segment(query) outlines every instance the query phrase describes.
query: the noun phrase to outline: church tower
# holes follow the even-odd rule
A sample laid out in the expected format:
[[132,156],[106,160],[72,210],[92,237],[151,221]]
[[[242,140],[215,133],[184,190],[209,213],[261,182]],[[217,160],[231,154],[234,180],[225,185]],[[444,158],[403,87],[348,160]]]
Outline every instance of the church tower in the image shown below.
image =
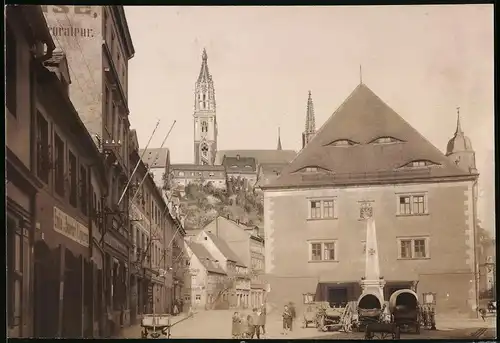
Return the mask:
[[311,91],[309,91],[307,106],[306,121],[305,126],[305,130],[302,135],[302,148],[304,148],[312,139],[316,132],[315,121],[314,107],[311,94]]
[[208,67],[206,50],[204,48],[202,56],[202,63],[199,75],[195,85],[194,120],[194,148],[195,164],[200,165],[214,165],[217,148],[217,133],[216,110],[216,105],[214,84]]
[[461,127],[460,118],[460,112],[458,107],[457,109],[457,124],[455,133],[453,137],[449,141],[447,145],[447,149],[446,154],[451,160],[461,168],[472,174],[476,174],[477,172],[475,158],[475,153],[472,147],[471,141],[464,133]]

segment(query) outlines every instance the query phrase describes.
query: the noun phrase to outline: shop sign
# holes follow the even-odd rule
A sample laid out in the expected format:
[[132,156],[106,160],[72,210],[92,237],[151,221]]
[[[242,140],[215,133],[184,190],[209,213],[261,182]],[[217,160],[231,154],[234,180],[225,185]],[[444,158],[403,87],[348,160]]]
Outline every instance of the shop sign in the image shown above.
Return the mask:
[[81,224],[75,219],[65,213],[56,207],[54,207],[54,230],[59,233],[69,238],[83,246],[89,247],[89,232],[88,228]]
[[116,239],[116,238],[109,234],[106,234],[104,238],[105,242],[110,246],[115,249],[124,253],[125,254],[127,254],[127,249],[126,245]]

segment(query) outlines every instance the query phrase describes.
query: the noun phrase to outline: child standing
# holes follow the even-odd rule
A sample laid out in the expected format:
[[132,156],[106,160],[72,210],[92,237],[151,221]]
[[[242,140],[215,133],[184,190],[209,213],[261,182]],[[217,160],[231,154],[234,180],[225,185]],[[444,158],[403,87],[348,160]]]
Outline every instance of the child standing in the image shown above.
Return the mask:
[[234,312],[232,319],[232,335],[233,339],[236,339],[241,338],[242,334],[242,321],[240,316],[238,312]]
[[286,306],[285,304],[283,314],[282,313],[283,320],[283,335],[287,335],[291,328],[292,320],[293,319],[292,314],[287,304]]

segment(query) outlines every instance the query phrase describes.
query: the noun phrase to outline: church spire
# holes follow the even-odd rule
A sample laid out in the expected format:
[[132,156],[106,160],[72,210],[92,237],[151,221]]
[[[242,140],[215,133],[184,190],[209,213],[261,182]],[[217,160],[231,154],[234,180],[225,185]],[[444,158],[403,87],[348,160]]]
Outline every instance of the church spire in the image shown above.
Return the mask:
[[310,141],[316,132],[314,106],[312,98],[311,91],[309,91],[308,95],[307,110],[306,115],[305,130],[303,133],[303,147]]
[[215,93],[214,84],[212,79],[212,75],[210,74],[207,61],[208,59],[207,53],[205,49],[203,49],[202,56],[202,62],[200,72],[197,80],[195,86],[195,111],[215,111],[216,109]]
[[282,146],[280,136],[280,129],[278,126],[278,141],[277,150],[282,150]]
[[464,135],[463,134],[464,132],[462,130],[460,120],[460,107],[457,107],[457,123],[455,135],[460,134]]

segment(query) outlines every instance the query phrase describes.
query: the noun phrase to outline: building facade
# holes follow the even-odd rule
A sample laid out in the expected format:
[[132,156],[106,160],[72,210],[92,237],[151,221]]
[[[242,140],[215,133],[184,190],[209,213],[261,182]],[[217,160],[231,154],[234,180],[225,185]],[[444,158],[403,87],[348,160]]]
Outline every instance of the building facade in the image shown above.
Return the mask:
[[5,13],[6,76],[6,112],[5,116],[7,136],[6,141],[6,188],[7,292],[7,337],[32,337],[34,333],[34,280],[33,276],[34,258],[33,250],[37,225],[36,213],[38,205],[37,194],[42,184],[35,175],[36,167],[36,139],[34,135],[33,118],[36,114],[36,105],[37,97],[36,86],[37,70],[41,63],[51,57],[55,45],[52,40],[40,6],[18,6],[6,6]]
[[[228,274],[220,267],[218,262],[205,248],[202,244],[193,242],[185,241],[185,248],[186,252],[189,257],[189,271],[185,276],[184,303],[187,304],[194,310],[211,308],[214,300],[216,298],[218,285],[223,284]],[[226,296],[223,301],[228,297]]]
[[65,52],[68,61],[70,77],[73,81],[69,87],[70,98],[98,148],[104,153],[107,166],[109,185],[108,196],[99,215],[102,217],[103,231],[101,242],[104,255],[103,262],[105,305],[112,320],[107,321],[106,330],[109,336],[117,326],[130,324],[128,260],[131,247],[129,233],[128,194],[122,193],[129,178],[128,154],[129,124],[128,95],[128,61],[134,56],[134,50],[126,20],[123,6],[42,6],[51,34],[57,46]]
[[[306,297],[311,296],[317,300],[339,303],[357,299],[361,292],[359,282],[364,273],[364,265],[366,228],[361,219],[369,212],[376,222],[379,248],[380,270],[386,281],[385,292],[386,299],[397,289],[410,286],[413,281],[418,281],[418,293],[432,292],[436,294],[437,312],[474,315],[477,303],[476,220],[476,192],[478,176],[474,169],[465,168],[446,156],[431,144],[379,98],[365,84],[360,84],[277,179],[264,187],[264,197],[266,268],[270,284],[269,301],[280,306],[288,300],[302,305]],[[293,251],[294,260],[291,264],[289,257]]]
[[220,216],[207,225],[203,230],[212,234],[223,240],[229,247],[239,258],[242,263],[248,267],[248,273],[250,277],[250,289],[248,301],[245,305],[252,308],[261,306],[265,301],[266,290],[267,288],[264,278],[265,270],[265,254],[264,238],[259,233],[257,228],[248,226],[236,221]]

